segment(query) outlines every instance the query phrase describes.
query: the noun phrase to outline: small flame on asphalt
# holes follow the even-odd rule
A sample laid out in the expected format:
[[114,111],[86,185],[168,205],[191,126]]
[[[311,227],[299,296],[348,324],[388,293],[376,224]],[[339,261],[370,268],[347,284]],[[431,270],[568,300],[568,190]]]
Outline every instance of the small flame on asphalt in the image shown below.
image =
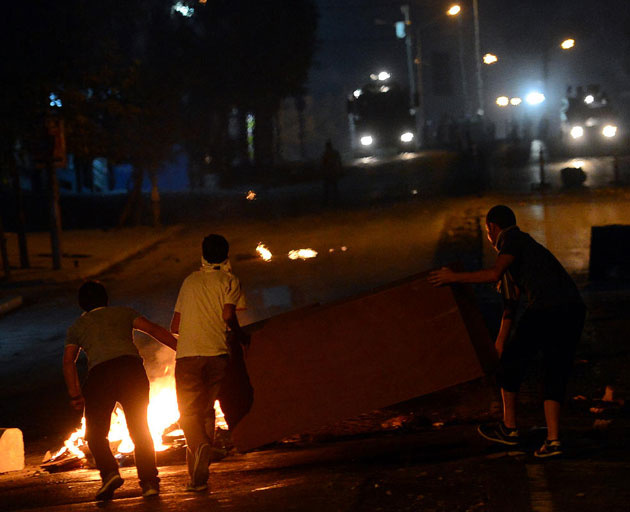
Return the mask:
[[259,243],[257,247],[256,246],[256,251],[259,255],[264,261],[270,261],[272,258],[272,254],[268,248],[262,243]]
[[246,196],[246,199],[250,201],[254,201],[255,200],[257,196],[255,192],[253,190],[249,190]]
[[307,249],[291,250],[288,255],[291,260],[297,260],[298,258],[304,260],[314,258],[319,254],[314,250],[309,248]]
[[343,252],[347,251],[347,247],[346,246],[342,246],[341,249],[342,253]]

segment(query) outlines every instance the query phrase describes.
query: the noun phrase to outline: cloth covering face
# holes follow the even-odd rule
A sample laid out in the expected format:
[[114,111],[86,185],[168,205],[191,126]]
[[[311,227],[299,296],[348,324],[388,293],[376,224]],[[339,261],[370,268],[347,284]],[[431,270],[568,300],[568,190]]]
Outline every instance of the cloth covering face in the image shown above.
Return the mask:
[[97,365],[122,356],[134,356],[140,358],[139,353],[133,341],[133,324],[136,318],[141,316],[137,311],[127,307],[100,307],[85,313],[75,321],[73,325],[68,329],[65,344],[79,346],[87,355],[89,370]]
[[174,311],[180,314],[179,334],[176,358],[203,356],[211,357],[228,354],[226,325],[223,319],[223,309],[226,304],[232,304],[241,309],[245,308],[244,298],[238,278],[231,273],[228,260],[220,264],[211,264],[203,262],[201,270],[192,273],[184,281],[180,289]]

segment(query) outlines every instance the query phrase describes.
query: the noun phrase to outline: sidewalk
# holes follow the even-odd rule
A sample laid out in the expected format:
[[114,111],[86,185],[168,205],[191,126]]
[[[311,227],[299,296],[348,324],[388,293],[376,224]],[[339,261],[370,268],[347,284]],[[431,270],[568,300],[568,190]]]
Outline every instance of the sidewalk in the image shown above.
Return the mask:
[[5,314],[21,306],[23,295],[31,288],[47,284],[56,284],[81,280],[97,276],[113,266],[173,236],[181,230],[183,226],[178,225],[160,228],[154,228],[143,226],[119,229],[110,229],[72,230],[63,232],[61,240],[63,254],[61,270],[52,270],[50,236],[48,232],[27,233],[27,239],[30,267],[26,269],[19,268],[19,253],[17,235],[13,233],[6,233],[11,274],[8,280],[0,280],[0,316]]

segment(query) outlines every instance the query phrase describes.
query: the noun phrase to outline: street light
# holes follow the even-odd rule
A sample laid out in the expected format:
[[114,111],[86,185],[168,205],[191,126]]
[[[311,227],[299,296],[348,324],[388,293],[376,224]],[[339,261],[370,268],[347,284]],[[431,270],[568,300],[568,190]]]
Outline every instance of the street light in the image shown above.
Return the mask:
[[522,103],[522,99],[519,97],[514,97],[510,99],[510,104],[513,106],[517,106],[521,104]]
[[484,64],[489,65],[493,64],[497,62],[498,62],[498,58],[495,54],[488,53],[483,56],[483,60]]
[[563,50],[567,50],[571,49],[575,47],[575,40],[571,38],[564,40],[560,45],[560,46]]
[[447,11],[447,15],[451,16],[455,16],[459,14],[461,11],[461,6],[456,4],[454,5],[452,5]]

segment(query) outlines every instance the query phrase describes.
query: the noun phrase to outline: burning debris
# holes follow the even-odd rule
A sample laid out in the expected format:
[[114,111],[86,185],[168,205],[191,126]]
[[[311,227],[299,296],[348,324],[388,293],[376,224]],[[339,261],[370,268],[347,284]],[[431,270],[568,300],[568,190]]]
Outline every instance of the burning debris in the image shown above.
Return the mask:
[[256,200],[257,195],[253,190],[249,190],[246,196],[246,199],[250,201],[252,201]]
[[[184,460],[186,443],[184,435],[178,424],[179,414],[173,376],[167,376],[151,382],[151,396],[148,408],[148,421],[159,466],[170,462]],[[51,472],[67,471],[83,467],[94,467],[85,437],[85,417],[83,417],[80,427],[64,442],[64,446],[54,454],[47,453],[41,466],[45,470]],[[134,445],[129,435],[123,410],[118,403],[112,415],[108,437],[112,451],[121,466],[134,465],[133,457]],[[218,401],[214,405],[216,417],[217,438],[221,438],[219,431],[227,432],[228,427]],[[227,442],[223,442],[223,447],[214,455],[217,459],[225,456]]]
[[266,246],[265,246],[261,241],[256,248],[256,251],[259,255],[264,261],[270,261],[272,258],[272,254]]
[[288,254],[289,259],[295,260],[299,259],[304,260],[317,257],[318,253],[314,250],[309,248],[307,249],[291,250]]

